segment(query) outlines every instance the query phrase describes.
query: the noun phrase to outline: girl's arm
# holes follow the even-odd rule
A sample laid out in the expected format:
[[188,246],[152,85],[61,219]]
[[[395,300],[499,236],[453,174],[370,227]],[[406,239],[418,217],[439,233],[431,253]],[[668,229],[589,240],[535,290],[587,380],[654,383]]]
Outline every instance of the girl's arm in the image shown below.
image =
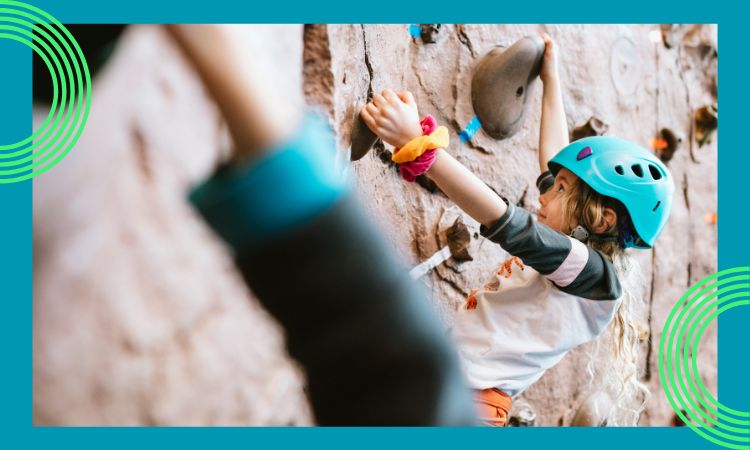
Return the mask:
[[438,149],[436,159],[432,166],[426,174],[430,179],[434,181],[445,194],[464,211],[478,222],[488,228],[495,224],[505,213],[508,207],[506,203],[480,179],[443,149]]
[[[485,227],[489,227],[496,223],[507,209],[506,203],[480,179],[454,158],[442,149],[438,149],[435,162],[425,175],[434,181],[445,194],[464,211]],[[361,117],[371,130],[386,142],[396,147],[400,147],[422,134],[416,103],[411,93],[402,91],[397,94],[390,90],[385,90],[379,95],[374,95],[372,102],[367,104],[361,113]]]
[[557,66],[557,53],[554,42],[549,35],[544,34],[543,38],[545,42],[545,52],[540,77],[543,83],[542,112],[541,116],[539,150],[539,161],[541,172],[548,171],[547,162],[562,148],[569,144],[569,136],[563,103],[562,94]]

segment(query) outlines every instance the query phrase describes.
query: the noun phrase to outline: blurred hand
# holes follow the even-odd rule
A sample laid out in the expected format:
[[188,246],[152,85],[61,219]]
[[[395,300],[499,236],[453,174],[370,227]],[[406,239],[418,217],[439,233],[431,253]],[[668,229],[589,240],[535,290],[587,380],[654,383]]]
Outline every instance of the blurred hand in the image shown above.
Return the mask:
[[360,114],[361,118],[370,129],[384,141],[397,148],[402,147],[413,139],[423,134],[418,111],[413,95],[407,91],[396,93],[387,89],[380,94],[375,94],[371,102],[367,104]]
[[302,113],[301,102],[294,99],[301,98],[301,92],[292,92],[290,87],[280,85],[275,73],[275,68],[267,46],[263,41],[264,29],[258,25],[168,25],[167,29],[175,39],[195,68],[225,118],[234,142],[233,160],[240,162],[252,157],[272,147],[295,131]]

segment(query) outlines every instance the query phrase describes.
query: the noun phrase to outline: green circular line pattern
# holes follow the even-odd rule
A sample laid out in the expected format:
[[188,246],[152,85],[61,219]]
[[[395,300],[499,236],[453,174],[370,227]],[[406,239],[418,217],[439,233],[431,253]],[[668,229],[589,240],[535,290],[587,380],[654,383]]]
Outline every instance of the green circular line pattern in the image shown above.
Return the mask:
[[78,142],[88,119],[91,103],[91,81],[89,69],[80,47],[67,28],[51,15],[29,4],[10,0],[0,0],[0,39],[8,39],[28,46],[41,58],[50,73],[53,90],[52,104],[46,118],[32,134],[14,143],[0,143],[0,185],[28,180],[49,170],[61,161]]
[[670,312],[663,328],[658,351],[659,376],[669,403],[681,420],[700,436],[717,445],[735,450],[750,450],[750,412],[732,408],[721,403],[707,389],[699,374],[697,356],[700,341],[709,325],[721,314],[736,308],[750,306],[750,267],[744,266],[724,270],[700,280],[684,294]]

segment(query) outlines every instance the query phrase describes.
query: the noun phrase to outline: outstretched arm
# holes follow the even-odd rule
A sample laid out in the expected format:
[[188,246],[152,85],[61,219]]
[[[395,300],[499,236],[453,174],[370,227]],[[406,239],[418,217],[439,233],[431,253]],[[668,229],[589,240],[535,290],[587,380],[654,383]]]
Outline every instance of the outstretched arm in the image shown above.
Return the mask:
[[478,177],[444,150],[438,149],[435,162],[426,174],[430,179],[434,181],[445,194],[464,211],[478,222],[486,227],[492,227],[505,213],[508,205]]
[[548,171],[547,163],[555,154],[569,143],[569,138],[557,65],[557,51],[554,42],[548,34],[544,34],[545,50],[540,76],[543,86],[542,109],[540,130],[539,153],[539,161],[541,172]]
[[[438,149],[435,161],[426,174],[430,179],[434,181],[445,194],[464,211],[484,226],[490,227],[506,212],[507,204],[480,179],[443,149]],[[396,147],[400,147],[422,134],[416,103],[411,93],[402,91],[397,94],[390,90],[384,90],[380,95],[376,94],[373,99],[361,112],[361,117],[371,130],[386,142]]]

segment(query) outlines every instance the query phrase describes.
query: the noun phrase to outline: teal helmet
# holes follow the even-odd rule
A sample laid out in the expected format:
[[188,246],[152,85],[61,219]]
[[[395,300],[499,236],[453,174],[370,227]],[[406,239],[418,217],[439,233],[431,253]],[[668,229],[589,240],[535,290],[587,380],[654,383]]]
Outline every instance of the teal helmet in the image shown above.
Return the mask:
[[651,248],[666,224],[671,212],[674,188],[673,178],[664,163],[651,152],[634,143],[616,138],[601,136],[594,136],[578,140],[565,147],[548,162],[548,166],[553,175],[557,174],[562,167],[567,168],[599,194],[613,198],[622,203],[629,215],[636,235],[624,237],[622,242],[625,247]]

